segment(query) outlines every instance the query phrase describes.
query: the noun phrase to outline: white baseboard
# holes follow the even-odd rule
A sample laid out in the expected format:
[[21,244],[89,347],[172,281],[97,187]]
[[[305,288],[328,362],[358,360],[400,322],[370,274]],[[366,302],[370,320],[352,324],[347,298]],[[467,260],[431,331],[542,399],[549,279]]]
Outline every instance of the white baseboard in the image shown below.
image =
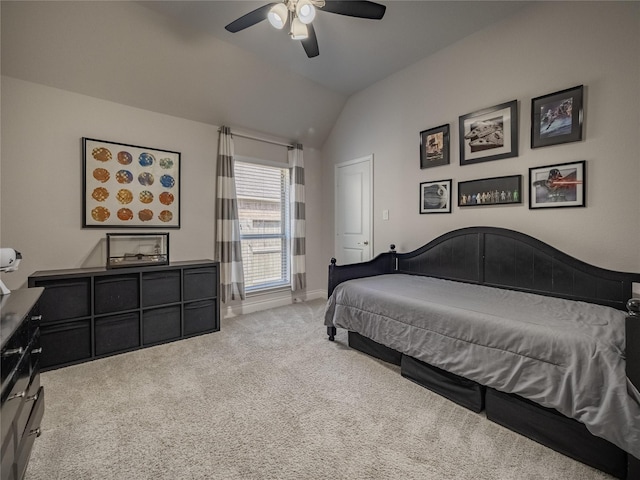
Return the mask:
[[318,290],[309,291],[298,293],[292,293],[290,290],[253,295],[247,298],[240,303],[227,306],[222,305],[221,312],[222,318],[230,318],[238,315],[247,314],[287,305],[294,303],[327,298],[327,290],[318,289]]

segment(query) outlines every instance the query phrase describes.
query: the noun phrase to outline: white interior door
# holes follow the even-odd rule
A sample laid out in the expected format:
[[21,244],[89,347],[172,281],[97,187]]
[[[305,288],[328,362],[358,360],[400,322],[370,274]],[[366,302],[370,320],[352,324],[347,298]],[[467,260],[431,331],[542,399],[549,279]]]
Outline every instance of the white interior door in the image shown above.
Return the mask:
[[372,217],[373,207],[373,155],[335,165],[335,201],[334,210],[336,238],[335,245],[335,254],[338,264],[345,264],[361,262],[371,259],[373,252],[373,221]]

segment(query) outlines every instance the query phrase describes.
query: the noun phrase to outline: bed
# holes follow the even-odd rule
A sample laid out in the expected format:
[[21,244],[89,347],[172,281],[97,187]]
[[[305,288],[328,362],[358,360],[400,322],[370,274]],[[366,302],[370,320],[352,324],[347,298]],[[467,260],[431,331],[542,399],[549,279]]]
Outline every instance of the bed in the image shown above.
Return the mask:
[[330,341],[334,339],[338,327],[348,330],[349,346],[399,366],[403,376],[477,412],[485,410],[487,418],[616,477],[629,480],[640,478],[640,301],[632,298],[633,283],[640,283],[640,275],[607,270],[582,262],[526,234],[494,227],[468,227],[445,234],[410,253],[397,253],[394,247],[369,262],[338,266],[333,258],[329,269],[328,299],[325,320]]

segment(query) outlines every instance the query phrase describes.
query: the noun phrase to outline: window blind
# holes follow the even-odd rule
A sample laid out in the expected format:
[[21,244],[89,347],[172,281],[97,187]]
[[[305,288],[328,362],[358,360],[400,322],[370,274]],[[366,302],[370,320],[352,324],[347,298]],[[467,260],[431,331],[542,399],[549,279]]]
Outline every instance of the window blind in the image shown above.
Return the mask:
[[235,162],[236,195],[237,195],[245,285],[246,291],[252,291],[290,284],[289,261],[289,169],[261,165],[243,162]]

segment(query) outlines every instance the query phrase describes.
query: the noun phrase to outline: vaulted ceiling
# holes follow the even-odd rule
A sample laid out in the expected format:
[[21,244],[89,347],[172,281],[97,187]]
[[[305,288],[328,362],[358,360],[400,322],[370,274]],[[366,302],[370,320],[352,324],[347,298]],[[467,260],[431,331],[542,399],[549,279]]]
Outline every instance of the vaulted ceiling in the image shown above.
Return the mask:
[[320,148],[328,135],[348,96],[475,32],[509,16],[530,2],[504,1],[380,1],[388,8],[382,21],[368,20],[320,12],[314,21],[321,55],[309,60],[298,42],[290,39],[286,32],[273,29],[266,21],[237,33],[228,33],[223,26],[266,2],[257,1],[149,1],[137,2],[97,1],[16,2],[3,0],[1,4],[2,35],[1,44],[2,74],[136,107],[216,125],[231,125]]

